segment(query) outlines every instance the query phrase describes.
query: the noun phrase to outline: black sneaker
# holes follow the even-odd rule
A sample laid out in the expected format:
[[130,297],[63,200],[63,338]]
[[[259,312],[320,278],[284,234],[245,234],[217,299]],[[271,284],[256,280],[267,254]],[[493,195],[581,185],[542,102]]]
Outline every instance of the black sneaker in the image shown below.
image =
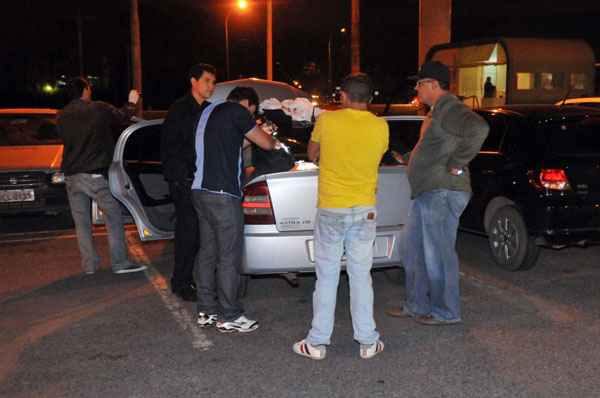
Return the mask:
[[207,314],[199,311],[198,315],[197,324],[201,327],[214,326],[217,322],[218,316],[215,314]]
[[176,287],[172,287],[172,291],[176,296],[185,301],[194,302],[198,301],[197,300],[197,291],[194,285],[190,284],[186,286]]
[[117,270],[112,271],[116,274],[121,274],[138,272],[143,271],[147,269],[147,266],[142,264],[132,264]]

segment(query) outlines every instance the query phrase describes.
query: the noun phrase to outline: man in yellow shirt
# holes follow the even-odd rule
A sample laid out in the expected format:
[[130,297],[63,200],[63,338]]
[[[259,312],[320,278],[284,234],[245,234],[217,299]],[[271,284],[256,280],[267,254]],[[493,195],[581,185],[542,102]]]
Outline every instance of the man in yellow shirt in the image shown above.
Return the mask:
[[373,244],[376,233],[376,190],[379,166],[382,156],[388,148],[389,132],[387,122],[366,110],[373,91],[371,80],[364,73],[347,76],[342,85],[342,110],[324,113],[318,118],[308,146],[308,156],[311,161],[319,161],[318,209],[314,229],[315,264],[317,280],[313,297],[313,314],[312,327],[306,338],[293,345],[294,353],[313,359],[323,359],[333,331],[334,318],[342,255],[346,255],[346,265],[350,283],[351,310],[355,340],[360,343],[360,357],[370,358],[381,352],[384,346],[379,337],[373,316],[373,291],[370,271],[372,266]]

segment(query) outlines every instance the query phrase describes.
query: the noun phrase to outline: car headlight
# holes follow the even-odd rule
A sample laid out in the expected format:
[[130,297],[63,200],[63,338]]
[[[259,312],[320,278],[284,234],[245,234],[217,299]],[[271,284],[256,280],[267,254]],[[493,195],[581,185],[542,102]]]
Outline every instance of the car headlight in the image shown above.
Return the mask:
[[63,172],[56,172],[52,174],[51,179],[51,183],[54,184],[64,184],[65,180],[65,177]]

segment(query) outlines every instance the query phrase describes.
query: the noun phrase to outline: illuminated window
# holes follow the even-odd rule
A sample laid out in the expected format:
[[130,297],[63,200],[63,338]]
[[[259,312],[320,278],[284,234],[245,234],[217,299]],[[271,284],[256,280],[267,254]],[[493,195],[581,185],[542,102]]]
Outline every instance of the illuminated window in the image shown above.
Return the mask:
[[555,88],[556,88],[555,82],[553,78],[553,74],[545,72],[547,73],[542,72],[541,74],[540,72],[540,87],[545,90],[551,90]]
[[534,88],[534,77],[533,73],[529,73],[519,72],[521,73],[517,73],[517,89],[520,90],[530,90]]
[[581,90],[585,89],[585,74],[581,73],[571,73],[570,76],[570,86],[572,89]]

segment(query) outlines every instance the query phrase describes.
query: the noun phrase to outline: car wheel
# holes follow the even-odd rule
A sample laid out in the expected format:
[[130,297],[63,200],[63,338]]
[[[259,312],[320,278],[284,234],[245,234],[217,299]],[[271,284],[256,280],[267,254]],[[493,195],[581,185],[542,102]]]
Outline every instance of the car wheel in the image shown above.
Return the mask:
[[538,256],[540,248],[536,246],[533,238],[529,235],[524,221],[518,210],[513,206],[504,206],[497,210],[491,218],[488,230],[488,240],[493,259],[502,268],[510,271],[525,270],[532,268],[534,266]]

